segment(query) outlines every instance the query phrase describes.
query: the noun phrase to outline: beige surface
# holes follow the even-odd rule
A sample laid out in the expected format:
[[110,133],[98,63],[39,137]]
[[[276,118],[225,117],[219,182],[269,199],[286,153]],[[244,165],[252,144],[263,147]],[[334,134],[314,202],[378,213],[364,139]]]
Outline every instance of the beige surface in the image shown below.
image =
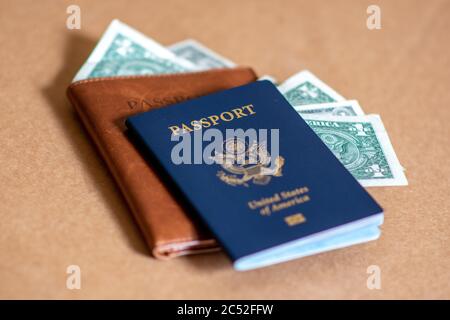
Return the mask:
[[[359,298],[450,298],[449,125],[450,109],[450,1],[285,1],[278,6],[275,1],[76,1],[82,9],[82,30],[70,31],[65,28],[67,2],[45,1],[8,1],[0,0],[0,183],[0,298]],[[270,74],[281,80],[301,69],[308,68],[346,97],[358,99],[365,111],[381,114],[398,156],[407,171],[410,186],[368,189],[386,210],[382,237],[378,241],[244,273],[235,272],[223,252],[162,262],[152,259],[122,197],[65,97],[65,89],[111,19],[117,17],[166,45],[192,36],[239,64],[252,65],[259,74]],[[369,31],[366,27],[366,7],[375,2],[380,5],[382,12],[382,31]],[[82,289],[77,291],[66,290],[66,266],[78,264],[82,271]],[[366,289],[366,268],[373,264],[380,265],[382,273],[382,290]]]

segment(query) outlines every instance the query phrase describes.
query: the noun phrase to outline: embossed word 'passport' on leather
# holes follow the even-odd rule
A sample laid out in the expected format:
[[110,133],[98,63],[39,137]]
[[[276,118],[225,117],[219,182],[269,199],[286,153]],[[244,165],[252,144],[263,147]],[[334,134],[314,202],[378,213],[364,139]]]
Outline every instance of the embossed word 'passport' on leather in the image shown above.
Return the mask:
[[100,151],[126,199],[143,233],[154,256],[161,259],[174,257],[182,255],[213,250],[218,248],[218,244],[206,230],[189,216],[172,193],[135,148],[126,135],[125,119],[132,115],[204,95],[242,85],[256,80],[256,75],[251,68],[233,68],[181,74],[146,76],[136,76],[89,79],[76,82],[69,86],[67,93],[71,102],[79,114],[89,133]]

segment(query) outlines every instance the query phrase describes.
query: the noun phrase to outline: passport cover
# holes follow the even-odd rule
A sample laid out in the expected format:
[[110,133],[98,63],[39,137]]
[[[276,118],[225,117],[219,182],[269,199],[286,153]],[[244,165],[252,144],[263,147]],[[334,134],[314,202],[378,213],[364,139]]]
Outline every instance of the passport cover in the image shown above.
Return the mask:
[[[204,221],[230,256],[237,270],[246,270],[377,238],[379,234],[378,226],[383,220],[382,209],[360,185],[278,91],[270,81],[258,81],[247,85],[191,100],[165,108],[147,112],[127,118],[126,125],[150,162],[158,161],[196,212]],[[225,129],[279,129],[279,157],[272,161],[276,164],[272,171],[265,165],[244,169],[216,164],[178,164],[172,161],[172,150],[180,141],[171,141],[171,135],[191,136],[203,131],[208,127],[213,127],[225,134]],[[250,143],[231,141],[237,150],[250,149]],[[267,145],[267,149],[273,147],[270,140],[257,142]],[[224,154],[230,140],[224,140]]]
[[129,205],[154,257],[161,259],[166,259],[187,254],[197,253],[219,249],[216,241],[206,229],[187,212],[176,196],[170,192],[151,166],[147,164],[125,134],[125,120],[128,116],[203,95],[245,84],[256,80],[256,76],[251,68],[238,67],[240,68],[220,69],[201,72],[164,75],[133,76],[89,79],[76,82],[69,86],[67,94],[114,177]]

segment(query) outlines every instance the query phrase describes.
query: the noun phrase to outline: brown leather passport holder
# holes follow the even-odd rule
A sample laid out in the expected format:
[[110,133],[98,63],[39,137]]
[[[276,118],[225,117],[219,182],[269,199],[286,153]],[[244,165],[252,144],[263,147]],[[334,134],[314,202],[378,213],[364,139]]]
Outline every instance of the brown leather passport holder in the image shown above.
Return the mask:
[[141,155],[126,135],[125,119],[134,114],[176,103],[188,99],[246,84],[256,80],[256,75],[251,68],[232,68],[230,69],[218,69],[200,72],[147,76],[134,76],[86,79],[71,84],[66,93],[101,153],[127,201],[144,235],[154,257],[164,259],[182,255],[203,252],[218,249],[218,244],[203,226],[190,217],[175,195],[166,185],[155,171]]

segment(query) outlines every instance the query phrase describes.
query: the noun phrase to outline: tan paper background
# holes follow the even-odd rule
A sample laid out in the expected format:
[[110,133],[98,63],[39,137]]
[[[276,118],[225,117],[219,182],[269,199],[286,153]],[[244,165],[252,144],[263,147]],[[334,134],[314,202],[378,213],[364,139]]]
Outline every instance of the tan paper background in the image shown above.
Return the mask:
[[[10,1],[0,0],[0,298],[280,298],[297,299],[320,298],[450,298],[450,214],[449,209],[450,145],[450,1],[180,1]],[[378,241],[244,273],[234,271],[224,253],[187,257],[165,262],[152,259],[120,193],[65,96],[65,89],[112,18],[118,18],[166,45],[190,37],[194,38],[239,64],[252,65],[259,74],[270,74],[281,80],[304,68],[311,70],[345,97],[358,99],[366,112],[381,115],[398,156],[407,171],[409,186],[368,189],[386,210],[382,236]],[[80,265],[82,273],[82,289],[70,291],[66,287],[66,267],[72,264]],[[68,30],[65,26],[67,5],[81,5],[82,30]],[[378,3],[382,13],[382,30],[369,31],[366,26],[367,6]],[[366,286],[368,265],[379,265],[382,272],[382,290],[369,290]]]

